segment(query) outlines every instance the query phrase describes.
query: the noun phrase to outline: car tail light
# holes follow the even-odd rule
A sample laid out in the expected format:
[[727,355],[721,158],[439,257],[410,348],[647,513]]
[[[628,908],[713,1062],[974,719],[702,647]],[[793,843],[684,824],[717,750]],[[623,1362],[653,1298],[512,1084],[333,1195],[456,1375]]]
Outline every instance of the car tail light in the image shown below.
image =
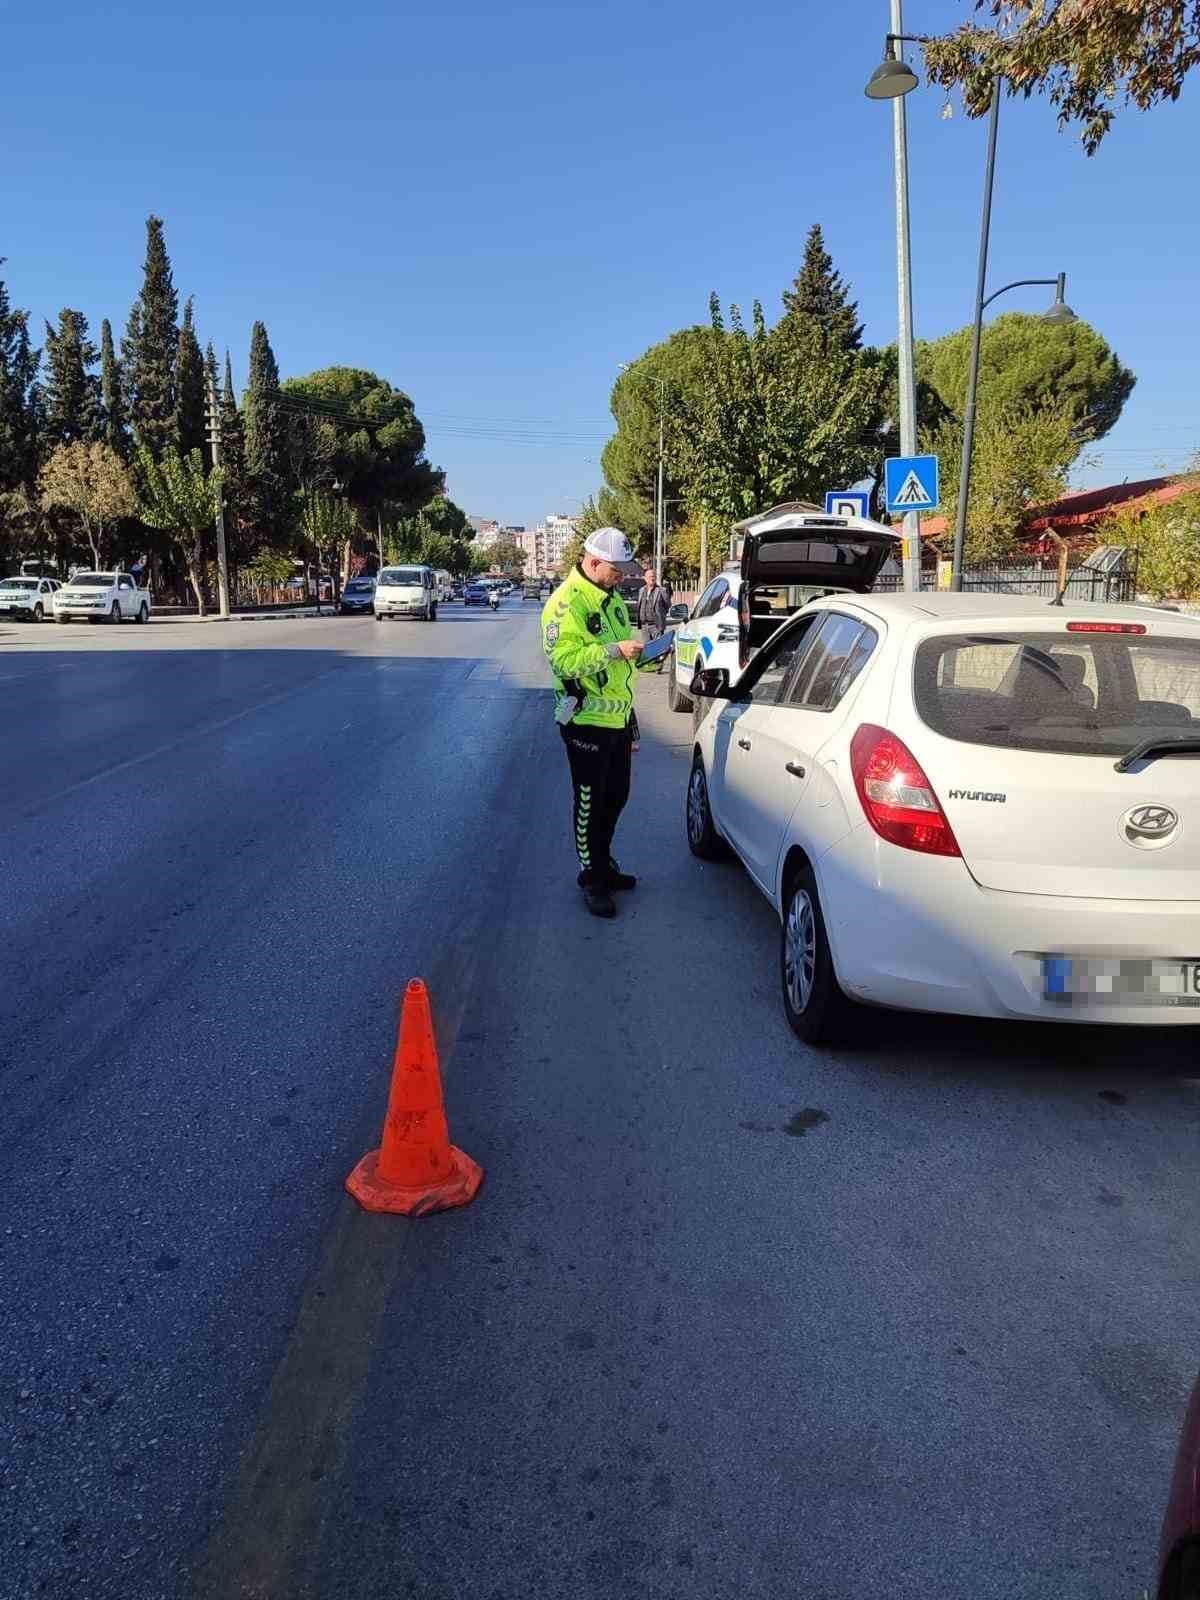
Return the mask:
[[1147,632],[1145,625],[1133,623],[1074,621],[1066,624],[1066,631],[1073,633],[1088,633],[1142,635]]
[[890,843],[923,853],[956,857],[962,855],[955,836],[924,771],[903,742],[891,732],[877,725],[863,724],[856,732],[851,743],[851,770],[863,811],[874,830]]

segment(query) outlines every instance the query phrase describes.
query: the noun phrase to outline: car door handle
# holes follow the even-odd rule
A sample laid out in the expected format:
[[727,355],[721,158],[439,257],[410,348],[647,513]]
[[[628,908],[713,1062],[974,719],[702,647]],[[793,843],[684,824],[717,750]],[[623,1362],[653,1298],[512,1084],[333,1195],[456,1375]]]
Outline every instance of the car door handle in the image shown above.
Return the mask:
[[803,766],[796,762],[788,761],[785,765],[786,770],[792,775],[798,778],[803,779],[806,775],[806,770]]
[[751,749],[751,743],[748,739],[740,738],[737,741],[739,747],[747,751]]

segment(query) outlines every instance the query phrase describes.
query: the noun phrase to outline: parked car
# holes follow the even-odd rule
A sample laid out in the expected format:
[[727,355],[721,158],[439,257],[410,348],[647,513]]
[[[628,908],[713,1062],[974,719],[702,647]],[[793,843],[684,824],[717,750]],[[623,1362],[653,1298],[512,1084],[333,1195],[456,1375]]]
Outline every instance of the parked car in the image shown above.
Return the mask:
[[[855,1003],[992,1018],[1156,1025],[1200,1023],[1200,747],[1200,621],[1141,608],[990,594],[842,595],[815,600],[771,636],[733,686],[724,671],[700,671],[692,687],[712,704],[700,721],[687,797],[687,841],[702,859],[731,846],[780,915],[783,1004],[792,1029],[811,1044],[836,1037],[855,1019]],[[741,614],[747,632],[744,566]]]
[[465,606],[478,605],[486,605],[488,601],[489,586],[476,582],[466,584],[463,597]]
[[413,564],[408,566],[386,567],[378,574],[373,602],[373,609],[376,620],[381,621],[386,617],[417,617],[429,623],[437,619],[437,590],[434,570],[430,566]]
[[377,581],[372,577],[360,577],[349,579],[342,593],[339,609],[342,614],[366,614],[372,612]]
[[149,590],[138,587],[136,579],[127,572],[80,571],[76,573],[52,596],[56,623],[65,624],[72,620],[103,620],[114,624],[130,618],[144,625],[150,618],[151,599]]
[[20,576],[0,580],[0,614],[25,617],[40,623],[53,610],[53,597],[60,587],[58,581],[46,577]]
[[1180,1435],[1168,1503],[1161,1532],[1156,1600],[1200,1600],[1200,1383],[1199,1379],[1193,1390]]

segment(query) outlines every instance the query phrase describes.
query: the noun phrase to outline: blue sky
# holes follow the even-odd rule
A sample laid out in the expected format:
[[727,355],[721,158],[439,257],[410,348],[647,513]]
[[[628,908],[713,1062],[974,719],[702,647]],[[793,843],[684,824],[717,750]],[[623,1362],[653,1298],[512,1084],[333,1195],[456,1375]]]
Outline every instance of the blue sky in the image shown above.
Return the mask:
[[[814,220],[857,297],[870,341],[895,339],[896,302],[890,111],[861,94],[888,25],[886,0],[845,0],[839,5],[612,0],[607,7],[446,0],[417,8],[370,0],[340,7],[311,0],[167,7],[140,0],[34,8],[13,0],[0,15],[8,60],[0,122],[6,172],[0,248],[13,301],[43,319],[69,304],[121,331],[139,281],[147,213],[163,215],[180,295],[194,294],[200,338],[231,347],[240,384],[252,320],[266,321],[284,376],[335,363],[372,367],[412,395],[454,496],[469,512],[521,523],[575,508],[597,483],[615,368],[679,326],[705,320],[709,292],[776,313]],[[1180,468],[1200,445],[1196,392],[1200,337],[1195,308],[1200,218],[1195,203],[1200,96],[1193,84],[1178,105],[1124,117],[1091,161],[1043,102],[1003,104],[990,284],[1068,271],[1068,301],[1103,333],[1140,380],[1122,420],[1080,482],[1095,484]],[[985,125],[941,116],[945,97],[925,84],[909,97],[916,333],[929,338],[968,321],[973,293]],[[970,14],[969,0],[908,0],[909,30],[935,33]],[[1003,309],[1042,309],[1040,289],[1007,296]]]

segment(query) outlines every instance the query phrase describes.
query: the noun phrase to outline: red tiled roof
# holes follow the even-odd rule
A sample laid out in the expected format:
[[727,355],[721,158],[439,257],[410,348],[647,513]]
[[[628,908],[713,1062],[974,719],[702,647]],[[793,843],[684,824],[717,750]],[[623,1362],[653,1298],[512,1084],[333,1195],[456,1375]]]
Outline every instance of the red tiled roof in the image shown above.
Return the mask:
[[[1200,478],[1181,480],[1160,477],[1082,491],[1032,509],[1034,513],[1022,523],[1022,534],[1042,534],[1050,530],[1085,529],[1100,523],[1115,507],[1143,499],[1148,505],[1168,503],[1186,493],[1200,489]],[[933,516],[921,520],[922,539],[938,539],[952,532],[950,521],[944,516]]]

